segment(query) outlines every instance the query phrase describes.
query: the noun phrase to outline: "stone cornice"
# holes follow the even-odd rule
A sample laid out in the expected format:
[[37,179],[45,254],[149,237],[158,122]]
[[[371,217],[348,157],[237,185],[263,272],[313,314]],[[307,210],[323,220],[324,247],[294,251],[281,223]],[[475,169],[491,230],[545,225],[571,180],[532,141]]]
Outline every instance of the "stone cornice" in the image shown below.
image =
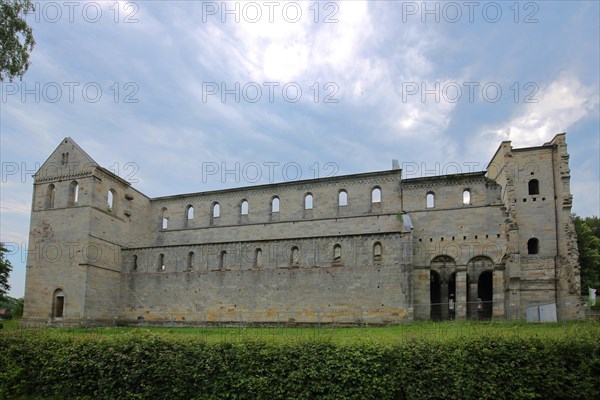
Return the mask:
[[54,176],[39,178],[34,178],[34,185],[39,184],[57,182],[78,179],[92,177],[94,172],[90,171],[83,171],[83,172]]

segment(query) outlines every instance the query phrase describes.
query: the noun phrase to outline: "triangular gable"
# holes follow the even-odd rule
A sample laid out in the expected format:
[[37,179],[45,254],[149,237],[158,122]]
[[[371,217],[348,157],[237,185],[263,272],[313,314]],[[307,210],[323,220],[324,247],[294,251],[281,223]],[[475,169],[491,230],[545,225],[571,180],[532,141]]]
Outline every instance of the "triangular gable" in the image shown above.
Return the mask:
[[35,182],[43,181],[63,179],[89,173],[99,166],[71,137],[65,137],[51,155],[42,165],[34,176]]

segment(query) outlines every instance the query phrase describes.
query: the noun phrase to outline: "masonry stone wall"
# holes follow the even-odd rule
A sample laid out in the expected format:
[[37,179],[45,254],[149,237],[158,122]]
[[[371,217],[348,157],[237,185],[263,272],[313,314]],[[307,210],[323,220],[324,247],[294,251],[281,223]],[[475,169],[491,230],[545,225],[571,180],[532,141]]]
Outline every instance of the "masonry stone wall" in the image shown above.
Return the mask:
[[[398,203],[400,176],[400,169],[373,174],[361,174],[357,176],[322,180],[291,182],[253,187],[193,194],[164,197],[151,200],[155,224],[160,230],[163,210],[167,210],[169,230],[187,228],[202,228],[212,226],[227,226],[243,224],[261,224],[273,222],[328,219],[347,216],[358,216],[383,213],[399,213]],[[372,202],[372,192],[375,187],[381,189],[381,200],[375,203]],[[339,206],[339,191],[347,192],[347,205]],[[305,209],[305,197],[309,194],[313,196],[312,209]],[[241,216],[241,204],[243,200],[248,201],[248,215]],[[279,198],[279,212],[272,212],[272,198]],[[212,208],[217,202],[220,207],[220,217],[212,217]],[[194,206],[194,218],[188,221],[186,214],[188,206]]]
[[[197,320],[215,322],[247,321],[250,314],[256,323],[285,322],[292,319],[298,322],[315,322],[317,315],[324,319],[335,317],[336,322],[353,323],[359,321],[400,321],[410,318],[410,262],[412,255],[410,233],[352,236],[239,243],[223,243],[218,245],[180,246],[127,250],[123,256],[128,261],[121,285],[123,305],[120,317],[124,320],[191,322]],[[373,247],[375,243],[382,243],[382,256],[374,261]],[[335,260],[332,245],[341,244],[341,257]],[[160,269],[156,252],[164,255],[165,269]],[[262,249],[262,261],[257,265],[255,255],[255,249]],[[290,249],[294,246],[300,248],[296,262],[293,258]],[[220,265],[219,258],[222,251],[227,251],[227,261]],[[188,264],[189,251],[195,253],[193,266]],[[134,268],[133,255],[137,256],[138,266]]]
[[[47,321],[51,315],[53,292],[57,289],[67,287],[71,281],[84,281],[84,272],[78,265],[84,262],[84,252],[88,249],[85,233],[79,229],[73,229],[73,225],[81,215],[85,220],[86,208],[61,208],[53,211],[52,216],[42,213],[32,213],[28,255],[26,288],[27,298],[23,317],[35,320]],[[84,304],[81,287],[77,286],[71,291],[67,297],[65,312],[67,316],[79,317],[84,314]]]
[[[322,267],[337,265],[345,265],[368,266],[374,263],[403,264],[411,263],[413,255],[412,241],[406,239],[400,240],[402,233],[391,233],[298,238],[283,240],[257,240],[167,246],[157,246],[124,250],[121,254],[123,261],[122,273],[146,273],[158,271],[167,272],[182,272],[190,270],[224,270],[269,269],[286,268],[291,266]],[[376,245],[380,245],[380,254],[377,258],[373,251]],[[261,250],[260,262],[256,263],[256,250]],[[336,258],[334,247],[340,245],[339,258]],[[224,250],[227,258],[222,263],[221,256]],[[298,248],[297,255],[293,255],[293,248]],[[192,262],[190,261],[189,253],[193,253]]]
[[[502,204],[499,199],[499,187],[486,181],[483,175],[466,177],[441,177],[407,180],[403,182],[403,194],[405,211],[410,214],[414,227],[412,231],[415,242],[415,252],[413,262],[417,265],[428,265],[436,255],[450,255],[460,264],[466,264],[473,256],[486,255],[499,262],[506,251]],[[432,208],[423,207],[427,192],[436,192],[435,204]],[[463,204],[463,191],[468,188],[471,193],[469,204]]]

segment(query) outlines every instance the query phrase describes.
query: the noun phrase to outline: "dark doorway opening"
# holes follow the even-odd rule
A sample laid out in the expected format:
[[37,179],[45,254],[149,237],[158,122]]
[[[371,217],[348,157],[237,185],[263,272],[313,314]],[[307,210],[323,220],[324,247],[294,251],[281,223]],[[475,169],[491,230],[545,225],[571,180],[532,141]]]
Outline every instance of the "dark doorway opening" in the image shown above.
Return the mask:
[[492,271],[485,271],[480,274],[478,281],[478,315],[479,319],[491,319],[492,315],[493,305],[493,275]]
[[62,290],[60,289],[56,289],[53,296],[52,313],[52,317],[55,318],[63,318],[64,310],[64,294]]
[[433,321],[438,321],[442,320],[441,287],[441,282],[439,274],[436,271],[430,270],[430,319]]

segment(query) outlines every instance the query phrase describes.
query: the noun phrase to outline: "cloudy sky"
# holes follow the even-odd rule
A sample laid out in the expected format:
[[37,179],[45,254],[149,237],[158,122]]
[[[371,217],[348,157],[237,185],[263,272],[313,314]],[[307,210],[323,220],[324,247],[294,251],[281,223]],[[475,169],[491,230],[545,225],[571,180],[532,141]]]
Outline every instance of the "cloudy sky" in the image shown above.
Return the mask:
[[133,183],[135,187],[151,197],[265,183],[390,169],[394,157],[414,177],[432,173],[483,170],[502,140],[511,140],[514,147],[542,145],[558,133],[567,132],[575,212],[582,216],[600,215],[599,5],[598,1],[460,2],[344,1],[249,2],[155,1],[36,2],[36,12],[27,16],[36,40],[31,66],[22,82],[2,82],[0,125],[2,167],[0,241],[8,243],[13,266],[11,296],[23,296],[33,174],[64,137],[71,137],[99,163]]

